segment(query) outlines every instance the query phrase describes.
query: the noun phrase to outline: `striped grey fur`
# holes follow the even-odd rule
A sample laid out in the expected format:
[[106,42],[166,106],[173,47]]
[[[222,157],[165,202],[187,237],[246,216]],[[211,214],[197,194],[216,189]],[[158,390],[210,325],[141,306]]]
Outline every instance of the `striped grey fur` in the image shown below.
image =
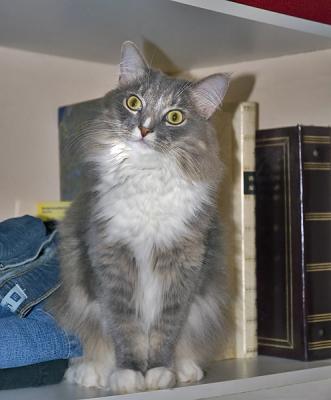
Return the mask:
[[[202,378],[201,370],[227,338],[227,317],[230,302],[227,279],[227,268],[223,258],[223,241],[216,203],[222,168],[218,156],[217,139],[209,119],[224,97],[229,78],[223,75],[214,75],[198,83],[171,78],[146,66],[143,58],[132,43],[124,43],[119,86],[105,96],[102,109],[97,119],[83,128],[75,145],[84,172],[85,180],[80,193],[73,203],[60,227],[60,259],[63,284],[47,305],[62,325],[79,336],[84,346],[84,358],[73,361],[67,373],[67,379],[88,386],[111,387],[114,392],[121,393],[172,386],[176,381],[195,381]],[[180,109],[184,114],[186,122],[178,126],[171,126],[165,122],[164,115],[170,109]],[[124,106],[124,100],[133,93],[143,100],[143,109],[133,113]],[[144,143],[136,144],[137,127],[147,122],[153,133],[147,135]]]

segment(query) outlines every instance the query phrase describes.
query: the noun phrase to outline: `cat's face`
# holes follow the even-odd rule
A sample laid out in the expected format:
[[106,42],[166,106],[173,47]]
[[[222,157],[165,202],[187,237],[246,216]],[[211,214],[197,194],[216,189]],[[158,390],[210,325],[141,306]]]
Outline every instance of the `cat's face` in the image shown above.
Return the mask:
[[124,158],[124,152],[134,152],[145,155],[152,153],[154,158],[171,157],[190,175],[202,175],[201,171],[207,168],[217,151],[217,144],[213,133],[210,127],[209,118],[222,101],[228,86],[229,76],[219,74],[213,75],[197,82],[191,82],[186,80],[169,77],[161,72],[149,69],[135,45],[130,42],[125,42],[122,48],[122,55],[120,67],[120,80],[118,88],[105,95],[102,121],[104,125],[100,139],[100,143],[118,149]]
[[115,131],[124,141],[161,152],[175,151],[178,146],[181,148],[186,145],[204,147],[206,126],[207,121],[197,112],[188,89],[190,85],[188,81],[169,78],[160,72],[148,71],[138,79],[110,93],[106,110],[110,121],[115,121],[120,125],[120,129]]

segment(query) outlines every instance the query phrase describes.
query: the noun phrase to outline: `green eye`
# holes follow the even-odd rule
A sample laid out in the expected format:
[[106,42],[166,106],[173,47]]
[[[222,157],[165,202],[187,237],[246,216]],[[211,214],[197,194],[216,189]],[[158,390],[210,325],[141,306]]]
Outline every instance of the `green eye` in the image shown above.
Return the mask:
[[178,110],[170,110],[166,115],[166,121],[171,124],[173,125],[177,125],[181,124],[184,120],[184,117],[182,112]]
[[138,111],[142,109],[142,103],[140,99],[136,96],[135,95],[131,95],[126,101],[126,105],[130,110],[134,111]]

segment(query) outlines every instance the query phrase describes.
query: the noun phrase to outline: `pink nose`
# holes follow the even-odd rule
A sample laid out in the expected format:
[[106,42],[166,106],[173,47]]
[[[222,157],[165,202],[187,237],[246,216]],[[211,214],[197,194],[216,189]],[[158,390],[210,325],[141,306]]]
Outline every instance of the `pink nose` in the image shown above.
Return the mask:
[[151,132],[151,129],[140,126],[139,128],[141,132],[142,137],[144,137],[149,133]]

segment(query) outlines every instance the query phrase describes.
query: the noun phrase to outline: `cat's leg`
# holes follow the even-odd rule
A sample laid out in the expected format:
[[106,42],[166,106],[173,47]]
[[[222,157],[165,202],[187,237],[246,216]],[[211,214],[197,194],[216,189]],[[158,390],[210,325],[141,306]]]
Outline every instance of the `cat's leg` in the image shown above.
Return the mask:
[[211,360],[220,349],[226,343],[225,338],[226,314],[220,305],[221,303],[217,295],[211,290],[203,296],[197,295],[190,308],[187,320],[176,347],[176,368],[177,380],[182,383],[190,383],[197,382],[203,378],[204,374],[203,369]]
[[66,372],[65,377],[69,382],[88,387],[102,387],[106,388],[110,386],[109,380],[111,373],[115,367],[115,362],[114,347],[110,336],[107,337],[103,332],[101,325],[102,314],[100,308],[96,302],[91,300],[85,289],[78,285],[73,285],[69,288],[65,281],[64,284],[50,297],[45,305],[45,309],[54,316],[62,327],[70,332],[74,332],[80,339],[83,348],[84,356],[70,360],[69,367]]
[[87,340],[84,341],[84,356],[79,358],[70,360],[70,365],[65,374],[65,379],[69,382],[78,384],[87,387],[110,388],[110,377],[115,368],[115,355],[111,341],[101,336],[97,337],[90,336]]
[[159,275],[160,282],[162,280],[163,300],[162,309],[158,318],[155,324],[150,331],[149,340],[148,369],[145,379],[147,389],[152,390],[175,386],[176,380],[176,350],[178,341],[186,322],[188,312],[190,308],[190,302],[200,275],[200,267],[202,255],[204,251],[201,241],[191,239],[181,243],[178,247],[171,250],[159,251],[155,256],[155,262],[154,273]]
[[199,381],[203,378],[204,374],[202,369],[199,364],[198,357],[197,353],[190,342],[189,339],[182,337],[177,346],[176,355],[176,371],[177,381],[180,383],[194,383]]
[[163,389],[172,387],[176,384],[175,361],[175,351],[176,339],[178,336],[181,326],[185,309],[185,303],[181,304],[178,303],[163,307],[161,315],[156,325],[151,330],[149,336],[148,363],[148,369],[145,376],[146,389],[151,390]]
[[145,380],[143,375],[140,371],[136,371],[132,369],[122,369],[118,368],[111,374],[110,381],[110,388],[114,394],[126,394],[133,393],[145,390]]
[[57,316],[58,321],[67,331],[74,332],[80,339],[83,349],[83,357],[70,360],[70,366],[66,372],[65,377],[69,382],[88,387],[93,387],[108,388],[110,385],[109,380],[111,373],[115,367],[115,361],[114,346],[111,337],[105,334],[102,328],[102,313],[99,304],[89,296],[86,290],[81,286],[76,284],[69,288],[64,284],[49,302],[48,307],[50,312]]
[[145,385],[148,390],[157,390],[161,389],[170,388],[174,386],[176,382],[176,377],[175,373],[171,369],[164,367],[156,367],[148,370],[145,377]]
[[145,390],[145,379],[143,373],[146,368],[147,346],[147,340],[146,335],[140,332],[140,328],[136,322],[129,318],[125,322],[124,317],[116,323],[113,315],[112,322],[112,333],[116,350],[116,367],[110,377],[110,387],[113,393],[118,394],[134,393]]
[[[204,332],[199,330],[203,329],[201,320],[200,319],[200,310],[194,305],[192,305],[185,325],[176,347],[176,373],[178,382],[183,383],[192,383],[200,381],[204,375],[203,371],[200,365],[201,364],[200,360],[204,358],[204,356],[202,348],[204,344],[202,339],[203,339]],[[199,339],[201,340],[194,340],[194,338]]]
[[[175,360],[175,351],[177,339],[181,330],[186,309],[185,294],[182,297],[182,303],[180,298],[176,299],[170,289],[167,297],[168,303],[164,305],[159,319],[155,326],[151,329],[149,336],[148,369],[145,376],[146,389],[150,390],[163,389],[173,387],[176,383]],[[179,292],[174,282],[172,288],[175,292]]]
[[[121,281],[122,293],[112,296],[111,291],[105,294],[104,299],[106,303],[104,319],[105,323],[105,329],[112,338],[114,345],[116,365],[110,376],[109,382],[110,388],[114,394],[124,394],[137,392],[145,390],[145,379],[143,374],[146,370],[147,360],[147,336],[142,330],[139,322],[137,319],[135,309],[131,306],[132,291],[126,290],[125,285],[126,285],[124,276]],[[117,283],[117,290],[119,290],[119,283]],[[116,279],[112,279],[112,284]]]
[[173,354],[174,356],[173,347],[171,340],[172,332],[168,332],[164,324],[162,325],[159,330],[155,329],[151,332],[149,340],[149,363],[145,378],[146,389],[153,390],[163,389],[173,387],[176,383],[176,377],[173,366]]

